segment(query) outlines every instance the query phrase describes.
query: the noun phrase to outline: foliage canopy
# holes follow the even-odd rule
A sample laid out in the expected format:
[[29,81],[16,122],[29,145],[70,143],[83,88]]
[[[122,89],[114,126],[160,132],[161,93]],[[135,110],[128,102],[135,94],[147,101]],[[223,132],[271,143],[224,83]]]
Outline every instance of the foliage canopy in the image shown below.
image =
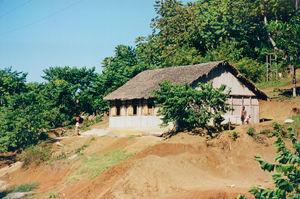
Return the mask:
[[230,90],[225,90],[226,88],[224,84],[219,88],[213,88],[212,83],[204,84],[199,83],[197,89],[194,88],[186,82],[183,84],[178,84],[174,85],[169,81],[165,81],[159,84],[161,90],[155,90],[152,92],[155,99],[155,104],[162,108],[157,113],[162,116],[163,125],[166,125],[170,122],[174,122],[178,131],[185,130],[185,129],[190,130],[196,127],[206,128],[208,123],[212,120],[218,124],[220,124],[223,120],[222,115],[227,112],[231,107],[225,102],[229,97]]

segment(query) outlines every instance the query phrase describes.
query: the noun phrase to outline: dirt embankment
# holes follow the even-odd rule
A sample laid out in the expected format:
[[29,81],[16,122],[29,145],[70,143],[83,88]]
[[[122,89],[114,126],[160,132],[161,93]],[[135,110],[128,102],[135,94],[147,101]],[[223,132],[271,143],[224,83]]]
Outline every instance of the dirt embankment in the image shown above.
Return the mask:
[[[155,137],[138,137],[133,139],[109,137],[96,137],[92,143],[84,151],[87,156],[95,153],[99,154],[120,148],[126,149],[136,155],[123,162],[119,163],[98,176],[91,180],[84,178],[78,181],[68,183],[68,179],[78,168],[82,159],[57,161],[53,163],[36,167],[32,167],[26,170],[22,169],[2,177],[3,180],[7,181],[11,184],[21,184],[27,182],[39,182],[39,187],[36,191],[36,198],[48,198],[50,193],[54,193],[63,198],[157,198],[173,199],[178,198],[230,198],[235,197],[240,193],[246,193],[252,185],[262,184],[266,186],[271,186],[272,181],[269,174],[260,170],[258,163],[252,158],[257,154],[261,154],[268,160],[272,160],[275,151],[271,144],[274,140],[267,140],[265,144],[260,144],[254,141],[253,138],[241,132],[239,138],[234,142],[225,131],[218,139],[211,141],[207,141],[202,137],[186,134],[179,134],[167,140],[163,140]],[[74,140],[65,140],[61,141],[66,150],[72,151],[75,143],[78,147],[87,142],[91,138],[71,138]]]

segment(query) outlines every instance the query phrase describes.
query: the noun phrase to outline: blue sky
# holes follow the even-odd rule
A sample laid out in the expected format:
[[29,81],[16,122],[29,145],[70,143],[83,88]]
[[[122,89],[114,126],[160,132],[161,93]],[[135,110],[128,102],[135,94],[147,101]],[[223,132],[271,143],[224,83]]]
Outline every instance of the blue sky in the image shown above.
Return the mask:
[[134,41],[139,36],[145,36],[151,33],[150,24],[151,20],[155,15],[153,4],[155,0],[0,0],[0,68],[8,67],[12,66],[14,70],[28,72],[27,82],[36,81],[41,82],[42,78],[43,70],[52,66],[75,66],[80,67],[85,66],[90,67],[95,66],[97,72],[101,72],[101,62],[105,57],[113,55],[115,47],[120,44],[134,46]]

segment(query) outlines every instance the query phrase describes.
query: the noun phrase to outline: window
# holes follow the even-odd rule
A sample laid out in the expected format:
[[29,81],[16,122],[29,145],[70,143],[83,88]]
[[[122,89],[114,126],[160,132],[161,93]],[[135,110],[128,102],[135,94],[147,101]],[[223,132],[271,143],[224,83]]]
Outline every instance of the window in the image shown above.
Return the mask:
[[120,106],[117,106],[116,109],[117,109],[116,112],[116,116],[120,116]]
[[137,115],[137,105],[133,105],[133,115]]
[[151,100],[148,104],[148,115],[153,115],[154,111],[154,105],[152,101]]

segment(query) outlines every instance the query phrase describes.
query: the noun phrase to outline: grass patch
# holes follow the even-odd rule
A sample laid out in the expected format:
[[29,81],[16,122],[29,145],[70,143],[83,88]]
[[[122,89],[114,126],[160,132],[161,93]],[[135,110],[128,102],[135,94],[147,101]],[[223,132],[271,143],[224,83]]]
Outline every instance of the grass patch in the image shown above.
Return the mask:
[[85,143],[87,144],[84,144],[80,147],[75,150],[76,153],[79,153],[85,149],[91,144],[89,143]]
[[291,80],[289,77],[288,79],[286,78],[278,80],[274,80],[258,83],[257,86],[259,89],[264,89],[274,87],[278,87],[287,86],[291,84]]
[[132,140],[136,138],[138,136],[131,135],[129,137],[128,135],[128,140]]
[[28,183],[22,184],[18,186],[13,186],[7,190],[5,191],[0,192],[0,198],[4,198],[7,195],[11,193],[20,192],[29,192],[37,188],[39,184],[40,183],[34,182],[32,183]]
[[62,152],[61,154],[56,157],[55,157],[49,162],[58,161],[64,159],[68,158],[66,157],[68,156],[64,153],[66,152]]
[[92,137],[89,141],[81,146],[74,151],[77,153],[82,153],[80,152],[86,149],[86,148],[90,146],[91,142],[95,141],[95,137]]
[[77,171],[72,175],[68,178],[67,182],[73,182],[78,180],[82,178],[83,177],[87,177],[88,179],[92,179],[96,177],[108,169],[122,161],[123,161],[127,159],[133,155],[134,154],[126,154],[125,150],[118,149],[112,151],[106,152],[100,156],[99,156],[95,153],[91,155],[93,156],[87,157],[84,156],[84,158],[79,166]]
[[28,168],[29,165],[33,163],[37,165],[38,165],[46,161],[50,160],[51,156],[51,154],[50,145],[45,143],[46,142],[43,142],[39,144],[34,146],[31,146],[25,149],[22,153],[17,155],[17,159],[23,162],[23,166],[24,168]]

